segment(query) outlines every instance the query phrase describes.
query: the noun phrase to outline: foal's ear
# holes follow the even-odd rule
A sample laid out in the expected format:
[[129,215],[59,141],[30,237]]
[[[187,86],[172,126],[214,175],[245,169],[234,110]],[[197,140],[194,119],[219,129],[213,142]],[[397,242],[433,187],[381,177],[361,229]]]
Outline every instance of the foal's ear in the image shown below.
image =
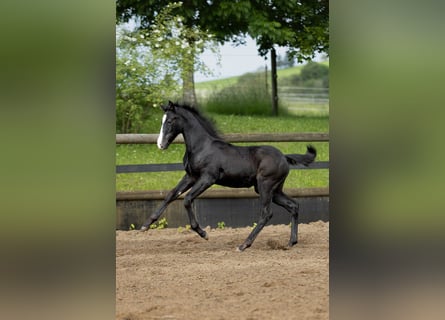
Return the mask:
[[164,112],[170,111],[174,112],[175,110],[175,104],[171,101],[169,101],[167,106],[161,106],[161,108],[162,108]]
[[163,106],[162,108],[164,111],[165,112],[169,111],[174,112],[175,112],[175,108],[176,106],[173,102],[169,100],[168,104],[167,106]]

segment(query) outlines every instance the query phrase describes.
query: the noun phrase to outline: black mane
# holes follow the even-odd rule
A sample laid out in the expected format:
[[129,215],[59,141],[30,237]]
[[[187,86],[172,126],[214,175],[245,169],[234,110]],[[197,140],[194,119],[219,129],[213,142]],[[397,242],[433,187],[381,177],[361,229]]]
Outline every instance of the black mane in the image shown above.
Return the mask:
[[181,105],[175,104],[175,107],[178,108],[183,109],[191,113],[211,136],[218,139],[223,140],[223,139],[218,132],[213,123],[198,111],[197,109],[187,105]]

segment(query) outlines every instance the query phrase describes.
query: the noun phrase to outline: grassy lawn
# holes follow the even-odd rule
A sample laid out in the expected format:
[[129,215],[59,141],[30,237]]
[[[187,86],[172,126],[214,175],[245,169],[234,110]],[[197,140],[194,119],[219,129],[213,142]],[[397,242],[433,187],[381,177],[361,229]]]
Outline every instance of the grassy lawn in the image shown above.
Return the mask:
[[[302,132],[329,132],[329,118],[325,115],[290,115],[279,117],[239,116],[208,114],[215,122],[221,133],[279,133]],[[154,145],[116,145],[116,164],[178,163],[182,163],[185,145],[173,144],[166,150],[160,150]],[[173,188],[183,175],[184,171],[174,172],[116,174],[116,191],[151,190],[161,190]],[[323,187],[328,186],[329,171],[325,169],[319,170],[292,170],[284,186],[288,188],[313,187]],[[284,153],[305,153],[307,143],[267,143],[278,148]],[[162,114],[155,110],[144,128],[144,133],[158,133]],[[329,161],[329,144],[324,142],[313,143],[318,152],[317,161]],[[256,145],[243,143],[237,145]]]

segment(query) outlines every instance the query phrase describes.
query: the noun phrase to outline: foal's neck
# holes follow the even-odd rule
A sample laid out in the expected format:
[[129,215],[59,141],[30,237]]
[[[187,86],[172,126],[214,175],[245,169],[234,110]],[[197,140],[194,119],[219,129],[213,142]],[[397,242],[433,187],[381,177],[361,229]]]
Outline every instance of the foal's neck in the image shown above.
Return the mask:
[[185,141],[187,151],[192,152],[199,152],[203,148],[205,144],[214,139],[203,127],[195,117],[191,116],[188,117],[182,133]]

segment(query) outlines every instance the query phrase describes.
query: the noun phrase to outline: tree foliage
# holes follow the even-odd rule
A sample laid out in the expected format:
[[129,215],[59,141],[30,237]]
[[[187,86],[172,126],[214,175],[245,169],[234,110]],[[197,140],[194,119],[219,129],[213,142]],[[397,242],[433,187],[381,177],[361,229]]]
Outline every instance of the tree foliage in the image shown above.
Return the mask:
[[[175,98],[179,96],[180,83],[184,72],[191,70],[199,70],[204,73],[210,71],[198,60],[190,59],[190,56],[199,55],[205,48],[213,50],[211,35],[202,32],[196,28],[191,29],[184,26],[182,17],[173,15],[172,10],[179,5],[174,3],[168,5],[159,12],[148,30],[138,28],[131,29],[118,25],[116,36],[117,53],[116,58],[116,78],[117,132],[139,132],[144,121],[149,115],[151,107],[156,107],[165,101],[165,97]],[[185,39],[193,37],[195,45],[191,47]]]
[[116,130],[121,133],[128,132],[137,132],[140,128],[145,117],[149,115],[150,108],[161,102],[161,93],[173,94],[174,90],[174,78],[167,72],[168,68],[158,68],[154,66],[166,65],[166,61],[155,56],[149,51],[144,48],[145,39],[143,34],[136,31],[132,32],[122,28],[117,29],[116,42],[117,47],[116,62]]
[[[205,1],[195,0],[184,0],[172,13],[182,17],[184,25],[190,28],[197,27],[214,35],[215,39],[221,43],[232,40],[236,43],[243,43],[245,36],[249,35],[256,40],[260,54],[264,56],[275,46],[288,47],[291,55],[301,61],[311,59],[316,52],[329,52],[329,0],[209,0]],[[117,0],[116,10],[117,22],[127,21],[133,17],[140,17],[141,27],[147,29],[154,21],[157,15],[165,6],[165,1],[157,0],[140,1],[136,0]]]
[[[238,44],[243,43],[247,34],[256,40],[259,54],[265,57],[269,51],[275,53],[275,46],[287,47],[289,56],[299,62],[312,59],[317,52],[329,54],[329,0],[205,0],[185,0],[172,7],[172,15],[182,18],[181,25],[190,30],[202,30],[205,34],[213,35],[213,39],[221,43],[232,41]],[[156,0],[116,0],[116,17],[118,23],[128,21],[136,16],[139,20],[141,29],[148,30],[155,23],[158,16],[166,5],[166,1]],[[184,91],[193,91],[192,95],[194,96],[193,69],[184,69],[182,74]],[[190,47],[194,47],[198,40],[191,36],[183,37]],[[195,56],[191,55],[187,58],[195,65]],[[276,79],[275,69],[271,68],[274,74],[271,78]],[[276,90],[275,81],[273,81],[273,90]],[[275,63],[275,55],[271,56]]]
[[[250,8],[249,1],[217,0],[213,1],[191,0],[187,0],[175,3],[179,5],[174,8],[171,14],[182,17],[184,25],[188,28],[192,28],[199,27],[200,29],[212,34],[216,40],[222,43],[238,35],[242,35],[247,29],[247,23],[246,16]],[[140,27],[148,30],[155,21],[157,16],[166,6],[166,1],[160,0],[148,0],[144,1],[134,0],[116,0],[116,17],[118,23],[126,22],[135,17],[140,18]]]
[[248,34],[255,38],[259,47],[259,54],[266,55],[269,50],[275,46],[288,47],[290,56],[295,58],[300,62],[313,58],[316,52],[329,52],[329,30],[328,26],[329,18],[329,2],[326,0],[266,0],[264,1],[251,1],[253,8],[248,30]]

